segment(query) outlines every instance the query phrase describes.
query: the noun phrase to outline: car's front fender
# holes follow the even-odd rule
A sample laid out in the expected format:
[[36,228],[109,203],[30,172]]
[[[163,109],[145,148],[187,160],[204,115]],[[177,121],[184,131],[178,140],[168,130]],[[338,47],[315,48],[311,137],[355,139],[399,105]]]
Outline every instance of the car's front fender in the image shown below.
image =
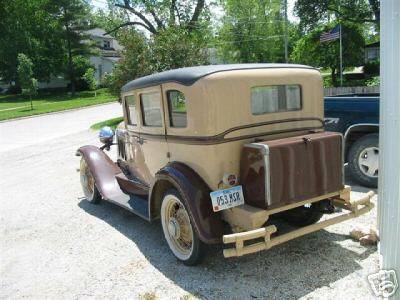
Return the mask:
[[78,148],[76,154],[78,156],[82,156],[85,160],[95,180],[96,186],[103,198],[108,199],[113,199],[122,194],[123,194],[115,177],[116,174],[121,173],[121,170],[102,150],[95,146],[89,145]]

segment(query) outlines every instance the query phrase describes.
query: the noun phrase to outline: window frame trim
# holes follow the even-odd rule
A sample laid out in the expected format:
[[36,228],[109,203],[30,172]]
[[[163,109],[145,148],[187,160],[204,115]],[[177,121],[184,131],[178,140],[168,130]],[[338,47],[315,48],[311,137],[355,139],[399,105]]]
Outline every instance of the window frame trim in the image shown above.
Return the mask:
[[[254,86],[250,87],[250,102],[249,100],[250,106],[250,111],[252,116],[260,116],[268,114],[283,113],[289,112],[302,111],[304,107],[303,106],[303,89],[301,84],[276,84],[272,85],[266,85]],[[258,114],[254,114],[252,108],[252,90],[253,88],[268,87],[273,87],[276,86],[298,86],[300,90],[300,105],[299,109],[295,109],[287,110],[289,109],[283,110],[279,110],[272,112],[266,112]]]
[[[168,120],[169,118],[168,126],[169,128],[180,129],[184,129],[188,127],[187,110],[187,105],[185,93],[177,89],[169,89],[165,91],[166,98],[168,111]],[[182,94],[183,94],[185,101],[185,107],[186,111],[185,114],[186,118],[186,122],[185,126],[173,126],[172,123],[172,113],[170,97],[170,92],[178,92]]]
[[[163,120],[163,116],[164,112],[163,111],[162,96],[162,92],[158,90],[150,90],[148,91],[142,91],[138,93],[139,100],[140,104],[140,118],[141,126],[147,128],[165,128],[165,125]],[[145,122],[145,116],[143,104],[142,99],[142,95],[145,94],[157,94],[155,93],[159,94],[160,100],[159,106],[160,110],[160,116],[161,124],[160,126],[152,125],[147,125]]]
[[129,127],[137,127],[139,126],[138,117],[138,106],[136,102],[135,103],[136,120],[136,124],[131,124],[131,118],[130,113],[129,106],[126,100],[126,97],[130,97],[131,96],[135,98],[135,94],[133,93],[129,93],[131,94],[126,94],[123,96],[124,110],[125,108],[126,118],[126,125]]

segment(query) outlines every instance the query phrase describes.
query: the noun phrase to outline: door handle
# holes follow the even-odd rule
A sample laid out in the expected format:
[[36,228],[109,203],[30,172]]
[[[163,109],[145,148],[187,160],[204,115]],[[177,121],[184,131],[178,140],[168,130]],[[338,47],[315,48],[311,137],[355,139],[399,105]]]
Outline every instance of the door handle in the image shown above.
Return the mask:
[[144,139],[139,137],[135,137],[136,142],[138,142],[141,146],[144,142]]

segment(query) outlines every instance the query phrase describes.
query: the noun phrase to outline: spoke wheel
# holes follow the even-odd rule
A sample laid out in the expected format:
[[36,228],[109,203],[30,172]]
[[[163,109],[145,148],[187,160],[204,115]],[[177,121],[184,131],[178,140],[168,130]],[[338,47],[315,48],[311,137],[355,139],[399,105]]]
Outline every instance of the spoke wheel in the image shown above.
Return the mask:
[[188,265],[195,265],[202,259],[202,243],[199,239],[192,225],[191,219],[185,206],[181,200],[179,195],[176,190],[170,190],[163,196],[161,207],[161,222],[165,238],[171,250],[176,257]]

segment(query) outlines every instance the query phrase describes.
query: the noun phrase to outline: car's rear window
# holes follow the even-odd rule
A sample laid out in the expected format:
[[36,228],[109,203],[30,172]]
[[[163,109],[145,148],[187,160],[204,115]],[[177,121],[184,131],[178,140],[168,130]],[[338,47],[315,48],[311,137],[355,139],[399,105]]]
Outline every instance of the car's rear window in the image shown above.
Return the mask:
[[167,92],[167,96],[169,109],[170,121],[170,126],[172,127],[183,128],[187,126],[186,100],[185,96],[182,92],[175,90],[171,90]]
[[251,109],[253,115],[260,115],[268,113],[278,112],[283,111],[289,111],[300,110],[302,106],[301,93],[301,89],[300,85],[273,85],[269,86],[263,86],[253,87],[251,90]]
[[159,92],[150,92],[148,93],[144,93],[140,95],[143,124],[144,126],[157,127],[162,127],[162,121],[161,100],[161,96]]

